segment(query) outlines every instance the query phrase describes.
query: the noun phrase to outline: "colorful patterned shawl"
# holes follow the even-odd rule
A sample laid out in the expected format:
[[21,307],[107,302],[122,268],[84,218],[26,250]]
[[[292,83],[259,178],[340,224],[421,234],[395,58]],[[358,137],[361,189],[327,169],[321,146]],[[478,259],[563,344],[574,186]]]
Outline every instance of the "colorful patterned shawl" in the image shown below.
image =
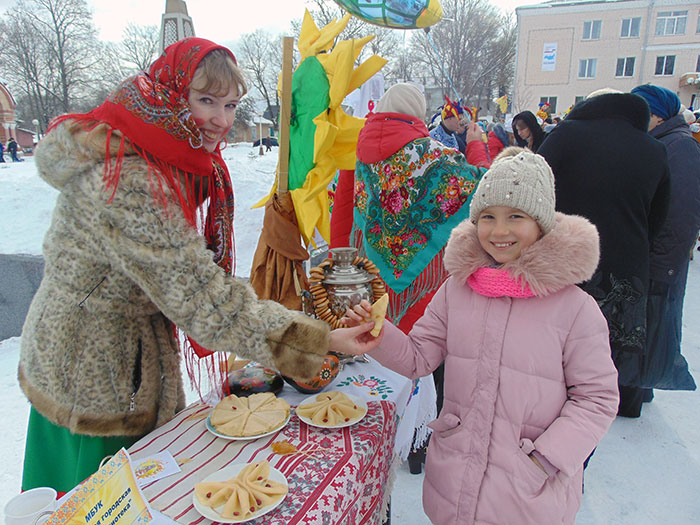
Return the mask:
[[470,166],[462,154],[430,138],[419,138],[408,143],[396,153],[383,161],[369,164],[358,161],[355,174],[355,206],[352,238],[355,246],[378,266],[390,297],[388,316],[396,325],[407,311],[427,293],[437,289],[448,276],[441,262],[443,252],[452,229],[468,216],[471,194],[486,169]]

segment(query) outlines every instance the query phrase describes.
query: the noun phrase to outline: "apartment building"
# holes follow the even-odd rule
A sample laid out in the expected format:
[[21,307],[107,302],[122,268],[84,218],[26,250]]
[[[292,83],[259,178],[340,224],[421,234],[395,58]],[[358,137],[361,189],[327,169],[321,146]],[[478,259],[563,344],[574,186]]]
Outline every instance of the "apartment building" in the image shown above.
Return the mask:
[[555,0],[550,2],[516,8],[518,30],[515,79],[512,111],[535,110],[540,102],[549,102],[554,113],[562,112],[594,90],[605,87],[627,92],[637,85],[648,83],[663,86],[677,93],[686,106],[700,107],[700,0],[615,0],[611,1]]

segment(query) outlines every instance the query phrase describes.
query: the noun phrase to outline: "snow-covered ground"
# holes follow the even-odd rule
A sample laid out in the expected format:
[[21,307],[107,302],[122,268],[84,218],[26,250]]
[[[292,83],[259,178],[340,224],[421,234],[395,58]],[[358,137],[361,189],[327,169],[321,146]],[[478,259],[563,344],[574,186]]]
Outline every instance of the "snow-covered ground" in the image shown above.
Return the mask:
[[[578,525],[688,525],[700,522],[700,392],[673,392],[657,391],[654,401],[644,407],[642,418],[635,420],[618,418],[598,448],[586,472],[584,501],[577,521]],[[57,193],[36,176],[33,159],[29,156],[24,163],[0,165],[0,253],[40,254],[43,235],[47,228]],[[262,224],[263,209],[250,210],[250,206],[268,193],[273,183],[277,150],[258,157],[257,149],[246,145],[230,146],[224,153],[233,180],[236,197],[236,242],[237,276],[249,276],[250,267]],[[0,429],[0,522],[4,521],[2,509],[6,501],[19,491],[27,419],[29,407],[17,384],[16,375],[20,338],[12,338],[0,342],[0,404],[5,422]],[[692,262],[684,311],[683,349],[696,379],[700,378],[700,252]],[[420,500],[422,475],[411,475],[405,464],[398,472],[392,495],[392,520],[395,525],[427,525],[430,521],[423,515]]]

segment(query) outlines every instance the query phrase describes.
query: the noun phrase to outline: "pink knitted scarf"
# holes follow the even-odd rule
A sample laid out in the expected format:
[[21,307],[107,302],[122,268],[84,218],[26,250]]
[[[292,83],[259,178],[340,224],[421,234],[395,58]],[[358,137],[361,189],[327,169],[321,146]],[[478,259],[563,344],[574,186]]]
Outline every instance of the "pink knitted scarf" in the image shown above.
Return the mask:
[[488,297],[500,297],[525,298],[535,296],[528,284],[512,277],[508,271],[498,268],[481,267],[467,278],[467,283],[476,293]]

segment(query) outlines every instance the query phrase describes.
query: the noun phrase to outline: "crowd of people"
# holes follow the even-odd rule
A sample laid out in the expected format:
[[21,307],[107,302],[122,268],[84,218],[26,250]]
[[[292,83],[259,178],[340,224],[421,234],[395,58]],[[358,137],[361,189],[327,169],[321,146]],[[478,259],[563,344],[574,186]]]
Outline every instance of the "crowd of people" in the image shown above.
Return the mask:
[[31,403],[22,489],[47,485],[66,492],[95,470],[101,459],[165,423],[184,407],[180,359],[215,359],[212,351],[233,352],[303,381],[317,374],[329,349],[344,354],[368,353],[382,364],[412,379],[435,373],[440,407],[425,460],[424,509],[433,523],[573,523],[581,502],[584,466],[616,416],[637,417],[656,389],[695,389],[695,383],[680,352],[682,305],[689,260],[700,224],[700,150],[673,91],[645,84],[628,93],[601,89],[574,106],[561,122],[539,122],[531,111],[518,112],[508,125],[499,121],[485,127],[457,101],[447,100],[433,129],[427,129],[425,96],[411,83],[388,88],[359,134],[356,169],[333,209],[350,209],[349,221],[333,221],[331,244],[354,244],[380,268],[389,296],[388,320],[378,337],[371,336],[370,305],[365,301],[345,313],[346,328],[336,328],[270,301],[259,301],[248,284],[232,277],[233,189],[220,149],[247,88],[232,52],[203,38],[187,38],[167,48],[148,70],[125,80],[100,106],[87,113],[56,118],[35,152],[39,174],[60,192],[44,244],[45,276],[30,308],[22,334],[19,383]]

